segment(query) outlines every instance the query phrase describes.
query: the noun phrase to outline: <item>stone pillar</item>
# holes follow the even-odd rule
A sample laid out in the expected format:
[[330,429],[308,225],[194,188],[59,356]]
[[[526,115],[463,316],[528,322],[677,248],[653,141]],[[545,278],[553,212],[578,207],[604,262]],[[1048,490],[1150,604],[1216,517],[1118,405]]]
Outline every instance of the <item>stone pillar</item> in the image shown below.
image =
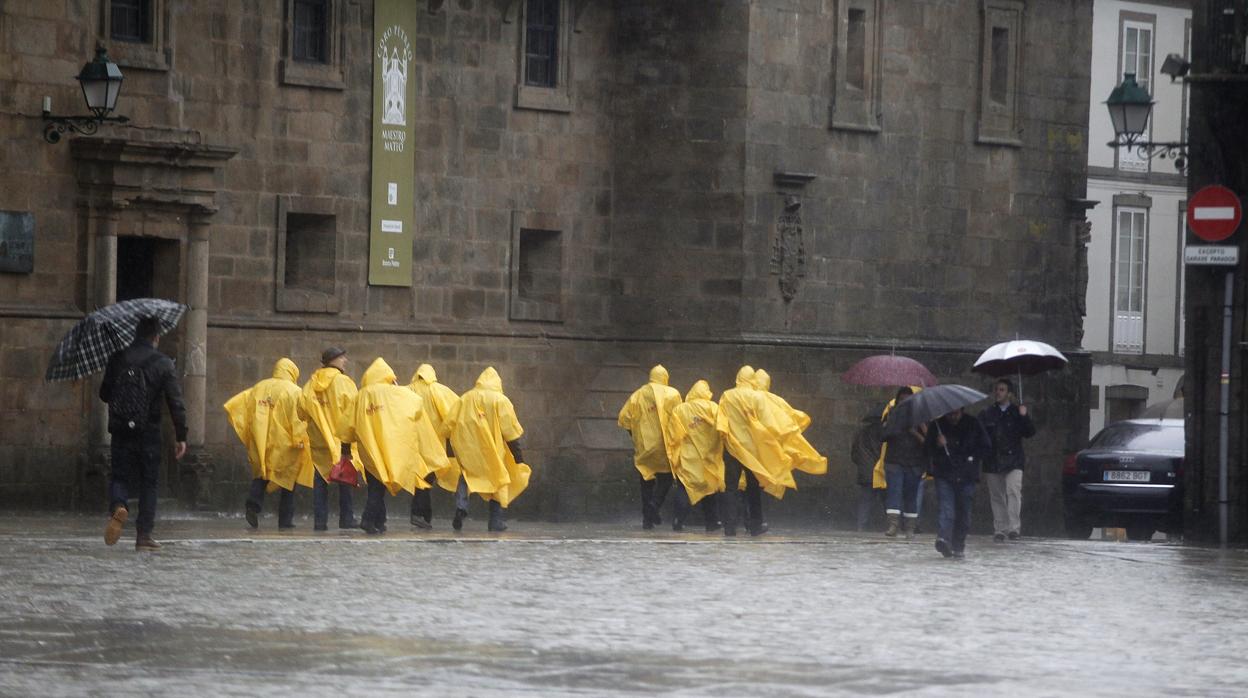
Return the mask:
[[187,256],[187,291],[186,302],[189,307],[184,321],[186,329],[183,363],[185,367],[184,382],[184,394],[187,411],[188,439],[188,451],[182,471],[191,475],[187,494],[195,508],[202,509],[211,507],[210,492],[212,465],[204,450],[206,406],[207,320],[209,261],[208,221],[192,218],[189,227],[189,246]]
[[[110,453],[111,439],[107,429],[107,406],[97,398],[103,373],[96,375],[87,381],[89,409],[88,440],[88,455],[82,467],[79,483],[83,504],[89,511],[106,502],[104,491],[111,468]],[[89,213],[89,225],[93,224],[93,240],[92,283],[85,312],[116,302],[117,264],[117,211],[110,210],[94,210]]]

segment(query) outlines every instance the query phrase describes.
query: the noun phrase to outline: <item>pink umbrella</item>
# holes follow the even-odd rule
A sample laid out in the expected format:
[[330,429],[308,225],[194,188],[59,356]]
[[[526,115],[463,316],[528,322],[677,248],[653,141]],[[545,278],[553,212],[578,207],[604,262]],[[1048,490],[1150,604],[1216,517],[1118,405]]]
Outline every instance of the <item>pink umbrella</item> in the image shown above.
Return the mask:
[[862,359],[841,375],[841,379],[844,383],[872,386],[891,386],[914,385],[928,387],[940,383],[927,368],[917,361],[908,357],[892,355],[876,355]]

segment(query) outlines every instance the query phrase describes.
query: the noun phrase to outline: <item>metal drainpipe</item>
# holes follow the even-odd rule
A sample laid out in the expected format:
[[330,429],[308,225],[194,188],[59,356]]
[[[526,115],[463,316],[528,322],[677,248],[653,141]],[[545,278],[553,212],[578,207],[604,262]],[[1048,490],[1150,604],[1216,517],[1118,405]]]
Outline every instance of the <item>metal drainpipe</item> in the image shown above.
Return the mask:
[[1220,383],[1219,440],[1218,500],[1219,542],[1221,546],[1226,547],[1228,538],[1228,474],[1229,410],[1231,370],[1231,343],[1234,272],[1228,270],[1225,276],[1225,285],[1223,311],[1222,349]]

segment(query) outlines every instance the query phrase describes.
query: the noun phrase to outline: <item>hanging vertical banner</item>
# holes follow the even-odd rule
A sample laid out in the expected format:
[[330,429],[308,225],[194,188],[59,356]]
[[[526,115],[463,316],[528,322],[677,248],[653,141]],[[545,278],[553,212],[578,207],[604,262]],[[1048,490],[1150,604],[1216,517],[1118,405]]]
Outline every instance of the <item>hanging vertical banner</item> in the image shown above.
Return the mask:
[[415,84],[410,78],[412,63],[412,38],[416,31],[417,3],[407,0],[378,0],[374,3],[371,203],[369,281],[371,285],[412,286],[411,262],[414,219],[414,135],[412,107]]

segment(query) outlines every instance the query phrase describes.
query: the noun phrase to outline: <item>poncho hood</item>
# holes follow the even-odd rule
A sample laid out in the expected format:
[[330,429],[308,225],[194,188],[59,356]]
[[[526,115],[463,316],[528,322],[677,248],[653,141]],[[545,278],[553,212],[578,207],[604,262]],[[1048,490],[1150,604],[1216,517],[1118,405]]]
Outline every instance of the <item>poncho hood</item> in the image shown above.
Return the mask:
[[283,357],[276,362],[273,369],[272,378],[279,379],[285,379],[293,383],[297,383],[300,373],[296,364],[288,358]]
[[425,363],[420,365],[412,377],[411,383],[415,383],[419,380],[426,384],[432,384],[438,381],[435,369],[429,364]]
[[740,368],[736,376],[735,386],[739,388],[744,387],[751,388],[755,387],[753,382],[755,371],[752,367],[747,365]]
[[649,381],[652,383],[657,383],[665,386],[669,384],[669,374],[666,368],[660,364],[661,365],[656,365],[650,370],[649,377]]
[[709,384],[706,380],[698,380],[687,393],[686,401],[701,400],[709,400],[713,397]]
[[502,393],[503,389],[501,378],[496,370],[492,366],[486,368],[479,376],[475,384],[476,389],[490,390]]
[[396,382],[396,375],[392,368],[388,365],[384,359],[377,357],[365,372],[361,382],[361,387],[366,387],[378,383],[388,383],[392,384]]
[[754,376],[754,383],[757,389],[764,391],[769,391],[771,384],[771,379],[769,374],[765,370],[760,368],[755,371]]
[[323,367],[316,370],[312,375],[309,382],[315,392],[323,392],[328,389],[338,375],[342,375],[342,371],[335,367]]

